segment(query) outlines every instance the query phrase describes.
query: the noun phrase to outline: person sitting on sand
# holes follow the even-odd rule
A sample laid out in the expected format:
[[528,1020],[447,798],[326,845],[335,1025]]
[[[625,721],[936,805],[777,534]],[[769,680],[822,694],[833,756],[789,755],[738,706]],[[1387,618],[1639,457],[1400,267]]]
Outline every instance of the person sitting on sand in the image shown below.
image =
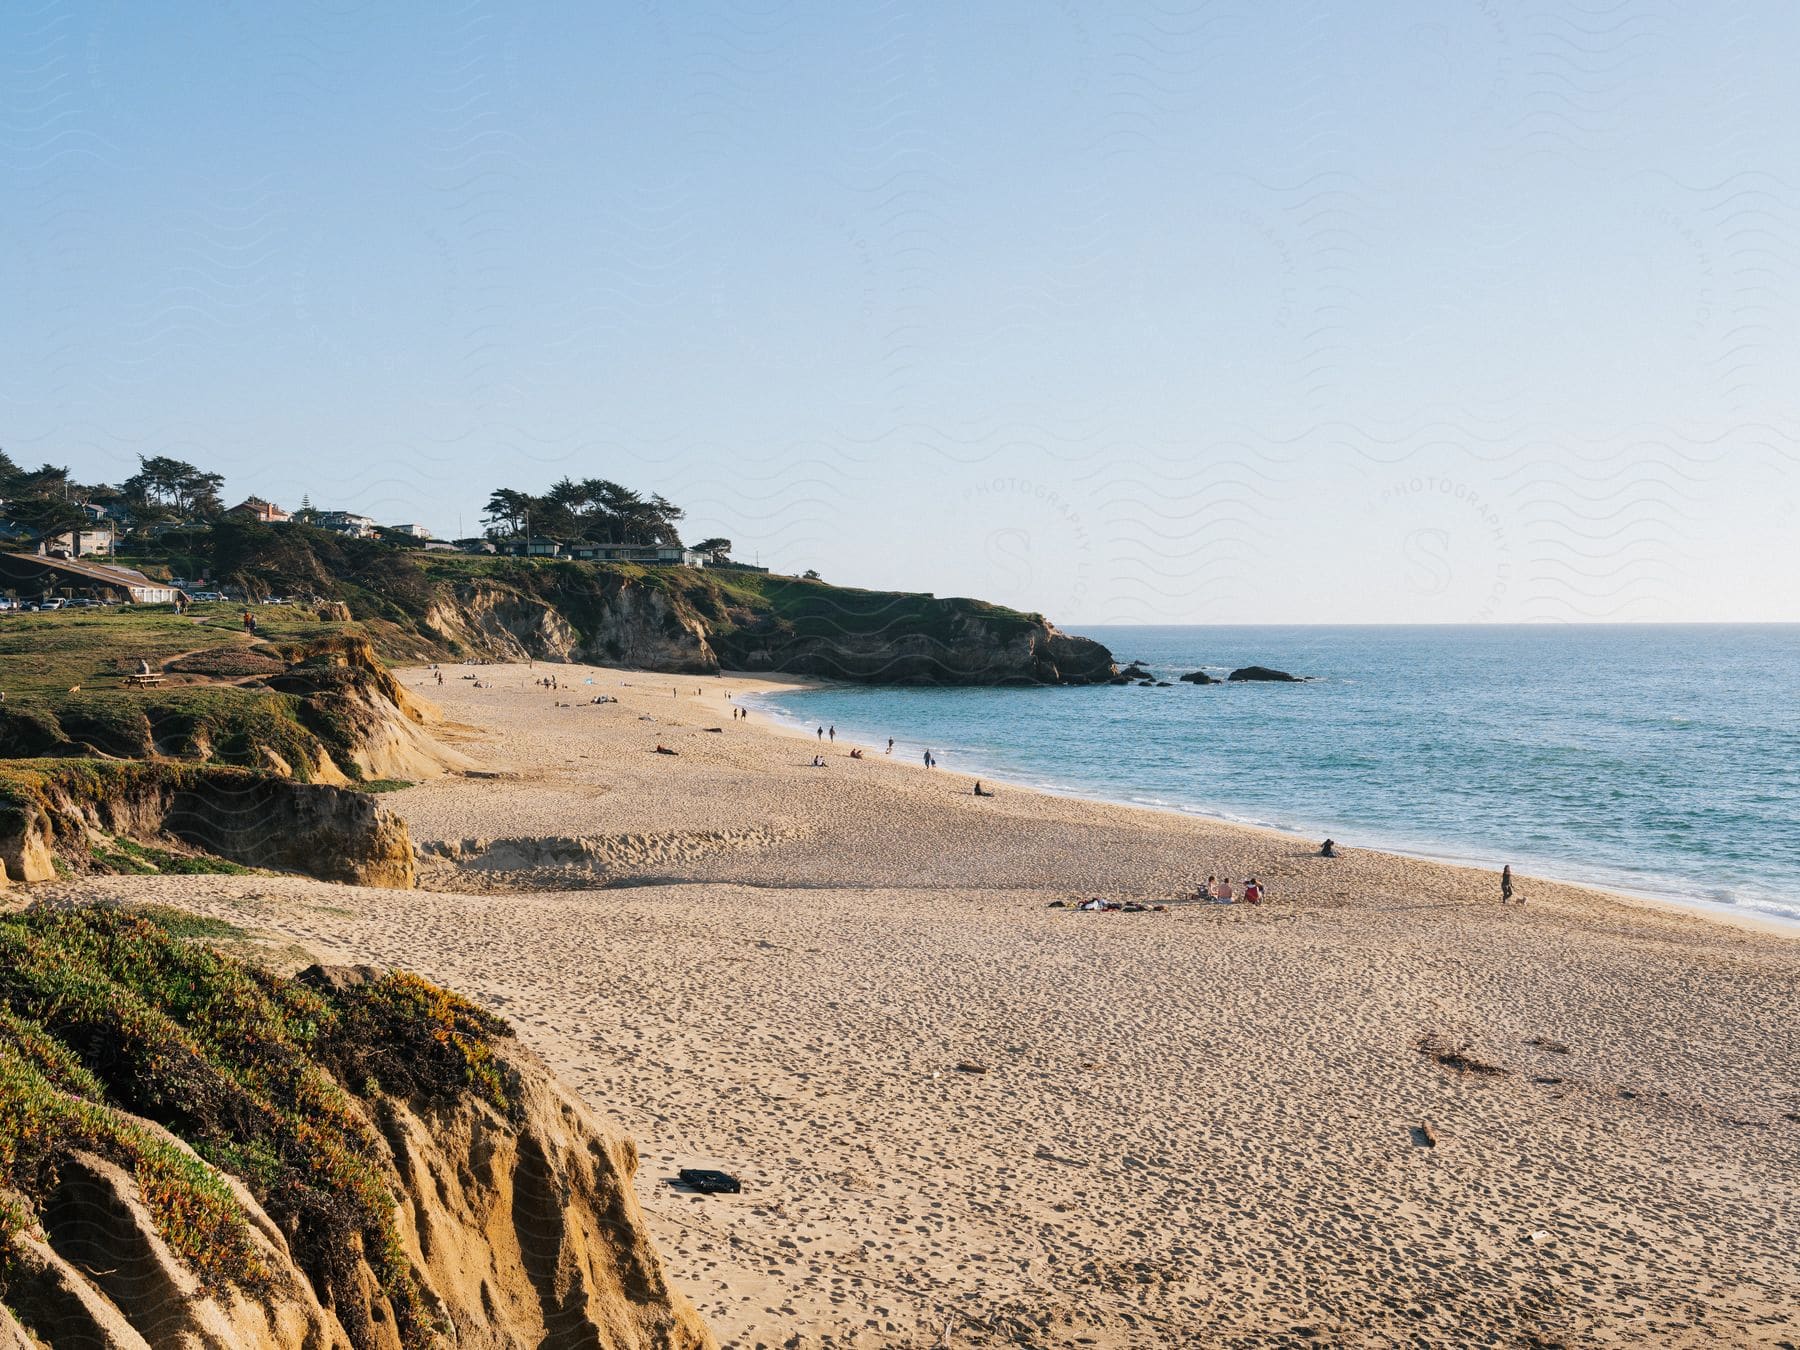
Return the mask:
[[1262,889],[1257,879],[1253,877],[1245,881],[1242,896],[1245,903],[1254,904],[1260,904],[1262,899]]
[[859,748],[853,748],[849,753],[850,758],[859,760],[863,758],[863,751]]
[[974,795],[980,797],[994,797],[994,793],[984,788],[980,780],[976,780],[974,787]]
[[812,761],[811,767],[826,767],[826,763],[822,756],[816,755]]
[[1323,843],[1320,850],[1320,856],[1327,858],[1335,858],[1337,855],[1335,849],[1335,841],[1328,837]]
[[1224,903],[1234,903],[1235,895],[1233,884],[1229,877],[1221,878],[1214,890],[1213,897],[1216,901]]
[[1197,890],[1195,899],[1211,899],[1216,880],[1216,874],[1209,874],[1204,884]]

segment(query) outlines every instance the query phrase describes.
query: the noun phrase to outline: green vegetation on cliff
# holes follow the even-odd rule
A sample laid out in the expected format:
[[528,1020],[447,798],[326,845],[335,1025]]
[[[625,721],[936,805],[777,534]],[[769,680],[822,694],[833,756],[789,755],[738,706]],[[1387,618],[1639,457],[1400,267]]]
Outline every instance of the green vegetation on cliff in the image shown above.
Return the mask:
[[[187,940],[160,913],[84,910],[32,910],[0,916],[0,1240],[43,1223],[54,1246],[58,1221],[50,1203],[76,1154],[93,1153],[130,1171],[164,1240],[205,1282],[255,1287],[263,1278],[243,1210],[219,1172],[236,1175],[285,1234],[307,1279],[339,1310],[359,1306],[354,1280],[363,1261],[375,1272],[407,1346],[432,1345],[437,1331],[394,1227],[394,1194],[382,1167],[373,1106],[383,1094],[430,1107],[472,1093],[504,1113],[511,1108],[508,1079],[494,1057],[493,1043],[512,1034],[502,1021],[408,973],[311,986],[247,966]],[[378,1343],[374,1327],[346,1327],[360,1345]],[[7,1261],[0,1261],[0,1296],[12,1302]],[[191,1153],[142,1124],[146,1120],[169,1130]]]
[[[1050,682],[1089,683],[1111,677],[1111,656],[1100,645],[1054,633],[1042,616],[970,599],[851,588],[746,569],[671,567],[425,551],[329,534],[300,525],[266,526],[227,521],[176,539],[183,551],[165,570],[207,568],[215,580],[244,588],[246,594],[314,597],[346,603],[359,629],[390,659],[477,656],[571,657],[692,673],[725,667],[776,670],[860,680],[957,683]],[[281,623],[299,622],[304,611],[270,606]]]
[[[102,755],[119,759],[177,758],[256,768],[279,767],[300,781],[311,781],[325,762],[355,780],[366,693],[398,699],[391,677],[343,623],[290,622],[283,633],[263,625],[260,643],[218,615],[179,616],[167,609],[130,607],[115,610],[20,616],[0,625],[0,759]],[[129,682],[142,663],[198,681],[142,689]]]
[[[0,882],[46,879],[54,871],[168,872],[273,867],[377,885],[411,885],[410,844],[401,825],[363,793],[340,794],[325,785],[304,793],[295,784],[393,783],[428,775],[445,754],[417,728],[422,714],[360,636],[343,623],[293,623],[308,634],[306,642],[264,642],[207,614],[178,616],[165,608],[134,608],[10,617],[0,628]],[[130,676],[146,664],[172,683],[141,688]]]

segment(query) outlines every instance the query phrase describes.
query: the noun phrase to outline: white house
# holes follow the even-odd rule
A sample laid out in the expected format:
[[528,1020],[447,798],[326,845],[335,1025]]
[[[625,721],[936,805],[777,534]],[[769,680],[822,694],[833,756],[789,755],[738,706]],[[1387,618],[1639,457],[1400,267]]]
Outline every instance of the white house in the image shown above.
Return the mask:
[[320,511],[315,518],[319,528],[357,538],[373,538],[378,525],[374,518],[347,511]]
[[93,555],[107,556],[113,552],[114,534],[111,524],[96,523],[85,527],[44,538],[39,550],[49,555],[77,558]]

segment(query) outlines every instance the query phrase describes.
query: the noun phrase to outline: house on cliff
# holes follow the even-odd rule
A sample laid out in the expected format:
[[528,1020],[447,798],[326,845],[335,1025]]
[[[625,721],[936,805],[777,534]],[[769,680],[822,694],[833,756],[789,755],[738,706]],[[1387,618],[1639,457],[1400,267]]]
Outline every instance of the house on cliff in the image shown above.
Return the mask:
[[652,566],[705,566],[705,555],[679,545],[644,545],[599,543],[584,541],[570,546],[567,553],[575,559],[608,562],[628,562]]
[[367,539],[375,537],[378,527],[374,518],[352,512],[331,510],[318,512],[315,519],[317,526],[322,529],[355,538]]
[[255,496],[249,496],[242,502],[228,510],[225,514],[236,519],[268,524],[285,523],[291,520],[291,514],[275,504]]

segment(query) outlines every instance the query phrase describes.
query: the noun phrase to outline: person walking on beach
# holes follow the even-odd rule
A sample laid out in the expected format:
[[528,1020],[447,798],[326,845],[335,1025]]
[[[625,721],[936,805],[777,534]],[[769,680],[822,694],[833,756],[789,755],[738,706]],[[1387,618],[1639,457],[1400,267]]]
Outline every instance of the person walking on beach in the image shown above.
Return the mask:
[[930,749],[926,749],[923,758],[924,765],[927,769],[931,769],[935,767],[935,760]]
[[824,736],[824,727],[821,725],[817,730],[816,734],[818,739],[823,740]]
[[1511,903],[1513,895],[1513,884],[1510,864],[1504,866],[1501,876],[1501,904]]
[[890,737],[887,742],[886,754],[891,755],[894,749],[895,743],[894,739]]
[[828,731],[828,735],[831,742],[835,744],[835,725],[832,725]]

